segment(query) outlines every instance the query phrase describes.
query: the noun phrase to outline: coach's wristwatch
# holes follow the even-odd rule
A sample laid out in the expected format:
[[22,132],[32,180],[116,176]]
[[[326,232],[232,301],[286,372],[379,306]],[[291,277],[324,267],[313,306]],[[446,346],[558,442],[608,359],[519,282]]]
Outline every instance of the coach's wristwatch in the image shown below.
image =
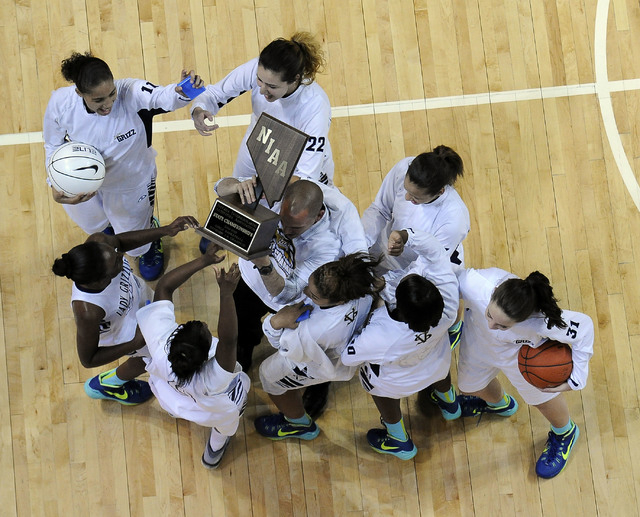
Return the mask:
[[270,274],[273,270],[273,265],[269,264],[261,267],[256,266],[258,265],[253,265],[254,269],[257,269],[260,275],[262,276],[266,276]]

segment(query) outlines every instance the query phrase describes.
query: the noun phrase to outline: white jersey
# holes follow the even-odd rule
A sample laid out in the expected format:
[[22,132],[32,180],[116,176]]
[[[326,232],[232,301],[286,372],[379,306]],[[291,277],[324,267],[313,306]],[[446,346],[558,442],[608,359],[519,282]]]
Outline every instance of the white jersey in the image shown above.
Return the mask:
[[[431,203],[423,204],[414,204],[405,198],[404,180],[409,166],[414,158],[408,157],[398,162],[385,177],[373,203],[363,213],[362,219],[368,246],[373,254],[384,254],[386,269],[405,269],[422,251],[425,245],[424,234],[432,234],[439,240],[453,260],[457,251],[459,262],[464,263],[462,242],[470,230],[470,218],[468,210],[462,199],[453,187],[446,185],[444,193]],[[407,230],[409,237],[401,256],[395,257],[388,255],[387,250],[388,239],[392,230]]]
[[331,184],[333,180],[334,166],[331,148],[329,141],[329,130],[331,122],[331,109],[329,100],[322,87],[315,82],[307,85],[302,84],[288,97],[269,102],[263,96],[257,83],[258,57],[232,70],[226,77],[216,84],[206,86],[206,91],[194,100],[193,109],[199,107],[216,115],[221,108],[235,98],[247,91],[251,91],[252,111],[251,121],[241,144],[233,176],[239,179],[245,179],[256,173],[246,145],[247,140],[260,115],[264,112],[289,125],[306,133],[309,137],[304,150],[297,164],[294,174],[305,179],[312,179],[322,183]]
[[44,118],[43,133],[47,164],[55,149],[64,143],[66,136],[72,141],[82,142],[94,146],[104,158],[106,167],[105,179],[100,191],[125,191],[134,189],[147,184],[155,171],[155,158],[157,153],[151,146],[152,115],[168,112],[185,106],[191,101],[187,98],[180,96],[175,90],[176,85],[156,86],[144,80],[134,79],[121,79],[114,81],[117,92],[117,97],[109,114],[104,116],[88,112],[83,100],[75,91],[75,86],[64,87],[54,91],[49,101]]
[[275,311],[288,304],[303,298],[302,291],[307,284],[309,277],[317,268],[326,263],[336,260],[340,253],[340,240],[331,228],[330,213],[326,209],[323,217],[300,236],[290,240],[284,235],[279,226],[270,246],[270,257],[271,263],[277,271],[285,280],[284,289],[276,296],[272,296],[265,287],[262,277],[252,263],[241,258],[238,262],[243,280],[265,304]]
[[287,390],[328,381],[345,381],[351,379],[356,368],[345,366],[340,359],[341,352],[364,323],[371,307],[372,297],[366,296],[337,306],[323,309],[307,298],[304,302],[313,307],[309,318],[299,323],[297,329],[273,329],[271,322],[272,315],[268,316],[263,323],[263,330],[271,345],[279,351],[262,362],[260,369],[260,375],[263,387],[269,393],[280,394]]
[[136,312],[143,307],[153,299],[153,292],[141,279],[134,275],[127,259],[123,256],[123,269],[117,276],[113,278],[108,286],[100,292],[90,292],[82,290],[74,283],[72,287],[72,301],[83,301],[104,309],[105,315],[100,324],[100,331],[99,346],[110,346],[128,342],[134,338],[137,329]]
[[354,204],[335,186],[329,186],[318,183],[323,192],[323,201],[326,208],[330,213],[330,219],[331,227],[335,234],[339,236],[341,244],[340,249],[340,256],[346,255],[358,252],[368,253],[368,247],[364,230],[358,211]]
[[385,276],[388,285],[395,286],[406,276],[417,274],[427,278],[437,287],[443,298],[444,304],[443,314],[436,326],[425,332],[415,332],[405,323],[393,319],[388,313],[395,304],[395,287],[382,293],[383,299],[388,298],[386,305],[376,308],[362,332],[342,352],[342,362],[347,365],[360,365],[360,379],[363,386],[370,394],[394,398],[401,398],[417,392],[431,384],[446,377],[450,367],[451,357],[448,329],[456,319],[459,301],[458,296],[458,283],[444,248],[431,236],[431,245],[426,256],[419,257],[406,272],[393,272],[390,278]]
[[566,310],[562,312],[562,319],[568,324],[564,330],[554,327],[547,329],[547,320],[543,314],[535,313],[525,321],[518,323],[506,330],[490,330],[485,315],[494,289],[504,281],[516,277],[500,268],[481,269],[461,269],[458,274],[460,285],[460,294],[465,306],[464,325],[461,340],[459,362],[468,365],[458,375],[460,386],[474,383],[474,368],[493,367],[503,371],[529,404],[518,384],[523,381],[525,387],[541,393],[526,382],[518,370],[517,359],[520,347],[525,344],[535,348],[550,339],[568,344],[572,347],[573,369],[568,384],[574,390],[585,388],[588,375],[588,363],[593,353],[594,329],[592,319],[585,314]]
[[168,359],[169,339],[178,326],[173,303],[167,299],[154,302],[139,310],[137,316],[138,324],[147,344],[151,358],[147,361],[146,370],[150,373],[149,383],[152,390],[162,407],[170,414],[199,424],[217,429],[221,434],[231,436],[237,428],[240,415],[244,408],[250,384],[248,376],[242,372],[238,362],[233,373],[227,371],[220,366],[214,357],[219,339],[213,337],[209,354],[209,359],[186,385],[180,387]]

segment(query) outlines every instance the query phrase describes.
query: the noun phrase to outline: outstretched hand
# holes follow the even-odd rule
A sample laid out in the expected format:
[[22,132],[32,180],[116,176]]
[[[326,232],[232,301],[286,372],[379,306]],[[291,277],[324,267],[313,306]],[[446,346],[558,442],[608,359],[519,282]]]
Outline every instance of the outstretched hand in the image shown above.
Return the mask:
[[[203,257],[211,264],[215,264],[219,263],[223,261],[226,256],[216,254],[224,249],[216,243],[210,242]],[[218,276],[217,270],[215,275]]]
[[[193,70],[187,72],[184,68],[181,72],[181,80],[180,82],[190,76],[193,88],[199,88],[204,86],[204,82],[200,76],[196,74]],[[184,92],[180,86],[176,86],[175,91],[181,95],[188,97]]]
[[[224,268],[215,269],[216,279],[219,286],[221,296],[227,296],[232,294],[235,290],[238,284],[241,275],[237,263],[235,263],[230,266],[228,273]],[[213,246],[209,245],[207,252]]]
[[181,231],[186,230],[190,228],[195,228],[199,227],[198,221],[192,216],[181,216],[176,218],[173,222],[166,226],[167,231],[169,236],[174,236]]
[[203,136],[211,136],[213,131],[220,127],[216,124],[207,124],[205,121],[213,122],[214,118],[212,113],[201,108],[197,107],[192,111],[192,118],[194,122],[195,129]]

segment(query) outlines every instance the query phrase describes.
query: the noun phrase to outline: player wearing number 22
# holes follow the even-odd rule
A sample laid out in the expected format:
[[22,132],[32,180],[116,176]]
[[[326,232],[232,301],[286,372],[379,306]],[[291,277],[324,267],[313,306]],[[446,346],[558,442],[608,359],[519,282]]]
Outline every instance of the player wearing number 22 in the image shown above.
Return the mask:
[[[176,84],[157,86],[147,81],[138,79],[123,79],[115,80],[107,63],[89,54],[74,53],[62,62],[61,69],[63,77],[74,85],[53,91],[45,113],[43,132],[47,164],[54,151],[68,139],[92,145],[100,152],[105,161],[106,173],[103,184],[95,194],[84,194],[68,197],[52,188],[54,200],[62,204],[73,221],[89,234],[102,231],[111,226],[116,233],[145,229],[151,227],[155,196],[156,167],[155,160],[157,153],[151,146],[152,116],[185,107],[190,101]],[[160,273],[164,262],[159,241],[129,251],[130,256],[141,256],[140,271],[145,280],[154,280]],[[182,70],[182,78],[192,77],[194,86],[202,86],[202,80],[192,72]]]
[[246,143],[259,117],[264,112],[310,136],[294,172],[297,177],[314,180],[326,184],[332,184],[334,166],[328,135],[331,122],[331,109],[329,100],[323,89],[313,80],[324,64],[324,58],[319,45],[309,33],[295,33],[290,40],[281,38],[274,40],[261,51],[260,56],[236,68],[217,84],[206,86],[206,91],[195,100],[192,115],[196,129],[206,137],[219,126],[206,124],[204,120],[213,121],[213,115],[232,100],[247,91],[251,92],[252,112],[251,121],[240,147],[232,178],[224,178],[216,188],[219,195],[230,194],[229,188],[237,188],[237,181],[246,180],[257,174]]
[[[504,392],[496,376],[501,370],[527,404],[535,406],[551,424],[547,443],[536,464],[536,473],[543,478],[552,478],[564,469],[571,451],[579,435],[579,429],[571,419],[566,401],[561,392],[582,389],[587,383],[588,363],[593,353],[594,327],[590,317],[582,313],[561,309],[558,305],[547,277],[536,271],[523,279],[497,268],[480,270],[460,268],[457,272],[465,311],[458,364],[458,385],[462,395],[462,416],[476,416],[486,412],[509,417],[518,409],[517,401]],[[525,380],[518,368],[518,352],[522,345],[537,347],[549,339],[559,341],[572,346],[573,371],[567,381],[554,388],[538,389]]]

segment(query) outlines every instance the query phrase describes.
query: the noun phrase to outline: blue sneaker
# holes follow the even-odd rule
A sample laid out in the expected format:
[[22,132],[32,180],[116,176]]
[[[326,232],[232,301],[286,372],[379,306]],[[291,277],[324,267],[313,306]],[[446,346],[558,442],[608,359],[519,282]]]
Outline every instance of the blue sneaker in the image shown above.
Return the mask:
[[124,405],[135,405],[140,404],[150,399],[153,395],[148,383],[141,380],[132,380],[127,382],[121,386],[105,386],[100,381],[100,374],[86,381],[84,385],[85,393],[90,397],[94,399],[99,399],[114,400]]
[[104,233],[106,235],[108,235],[113,236],[115,233],[113,227],[110,225],[109,225],[101,232]]
[[[164,255],[163,251],[162,240],[158,239],[157,241],[152,242],[148,251],[139,258],[139,271],[144,280],[151,281],[156,280],[162,272],[164,264]],[[159,221],[153,216],[152,223],[152,227],[159,227]]]
[[206,237],[201,237],[201,239],[199,243],[199,249],[200,253],[204,255],[206,252],[207,248],[211,241],[205,238]]
[[389,454],[397,457],[403,460],[408,460],[414,457],[417,453],[417,448],[410,438],[403,442],[389,435],[386,429],[375,428],[367,431],[367,440],[370,446],[377,452],[383,454]]
[[461,408],[461,414],[463,417],[480,416],[485,413],[496,414],[500,416],[507,417],[512,415],[518,410],[518,403],[514,398],[507,394],[508,402],[501,406],[497,407],[490,406],[482,398],[466,395],[459,395],[457,398],[459,401]]
[[451,349],[453,351],[458,345],[460,341],[462,329],[464,324],[463,320],[458,322],[460,323],[449,328],[448,332]]
[[579,427],[574,423],[571,430],[562,435],[558,435],[552,431],[549,432],[547,442],[543,451],[536,464],[536,473],[539,477],[546,478],[552,478],[560,473],[566,466],[571,451],[579,436]]
[[296,438],[304,440],[311,440],[317,437],[320,431],[319,427],[313,421],[308,426],[296,424],[289,422],[282,413],[277,413],[259,417],[254,421],[255,428],[259,434],[273,440],[280,440],[288,438]]
[[216,469],[219,465],[225,452],[230,440],[228,436],[223,446],[219,450],[215,451],[212,450],[209,440],[207,440],[207,443],[201,459],[201,462],[204,467],[208,469]]
[[430,401],[434,404],[438,406],[445,420],[454,420],[460,417],[462,413],[462,411],[458,395],[457,397],[454,390],[454,397],[453,401],[444,401],[436,394],[435,390],[431,390],[429,394]]

